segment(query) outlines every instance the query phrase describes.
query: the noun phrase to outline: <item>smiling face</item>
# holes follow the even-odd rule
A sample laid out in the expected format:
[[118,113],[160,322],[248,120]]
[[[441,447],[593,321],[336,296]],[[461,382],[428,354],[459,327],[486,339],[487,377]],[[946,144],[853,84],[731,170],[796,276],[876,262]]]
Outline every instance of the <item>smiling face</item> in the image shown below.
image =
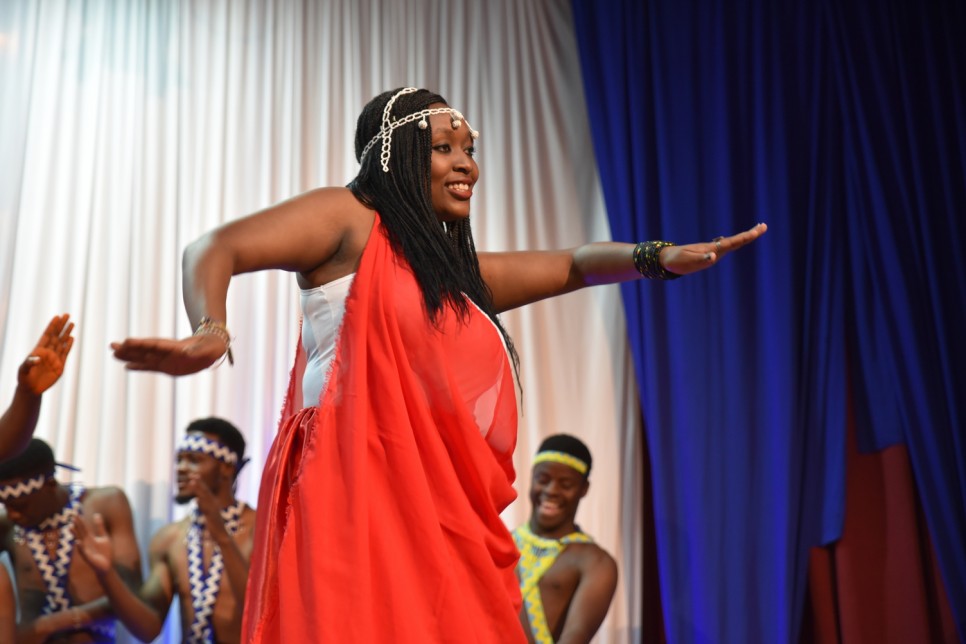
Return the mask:
[[[430,121],[432,140],[431,175],[431,203],[440,221],[453,221],[467,218],[470,213],[470,202],[473,192],[473,188],[479,177],[479,168],[473,156],[475,152],[473,139],[470,130],[465,121],[461,121],[459,128],[453,130],[451,114],[445,113],[431,116]],[[445,107],[445,105],[437,103],[429,107]]]
[[589,481],[581,474],[570,466],[555,462],[540,462],[533,468],[530,492],[530,498],[533,508],[531,518],[531,530],[539,536],[550,538],[560,538],[576,530],[574,522],[579,502],[586,494],[589,488]]

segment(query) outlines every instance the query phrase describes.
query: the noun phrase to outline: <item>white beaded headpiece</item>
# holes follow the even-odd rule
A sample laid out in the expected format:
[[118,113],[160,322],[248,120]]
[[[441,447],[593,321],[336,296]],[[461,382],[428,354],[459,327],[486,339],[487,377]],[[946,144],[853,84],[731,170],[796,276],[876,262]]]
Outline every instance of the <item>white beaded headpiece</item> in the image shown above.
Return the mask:
[[[417,92],[417,88],[408,87],[402,89],[392,96],[384,108],[381,128],[365,146],[360,156],[361,163],[378,139],[382,139],[382,148],[380,156],[380,160],[383,172],[389,173],[389,161],[391,153],[391,141],[393,131],[400,126],[417,121],[419,129],[426,129],[429,125],[427,117],[434,115],[447,113],[451,115],[451,123],[454,130],[458,129],[465,120],[461,112],[452,108],[448,107],[426,109],[410,114],[398,119],[392,119],[391,110],[396,100],[402,95]],[[467,126],[473,139],[477,139],[480,132],[473,130],[467,121]]]
[[199,432],[189,432],[182,439],[177,448],[177,452],[192,452],[208,454],[217,460],[234,466],[238,461],[238,457],[237,453],[221,443],[210,438]]
[[24,497],[37,491],[42,488],[49,476],[44,474],[39,474],[30,478],[21,480],[14,484],[0,486],[0,503],[3,503]]

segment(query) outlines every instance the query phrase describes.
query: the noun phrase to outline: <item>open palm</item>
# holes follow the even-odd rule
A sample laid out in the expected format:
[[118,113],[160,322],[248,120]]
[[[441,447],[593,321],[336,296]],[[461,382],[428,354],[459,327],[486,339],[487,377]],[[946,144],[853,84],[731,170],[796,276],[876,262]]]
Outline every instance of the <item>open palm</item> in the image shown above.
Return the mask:
[[34,394],[39,396],[52,386],[62,375],[67,356],[71,349],[74,339],[71,335],[74,325],[69,319],[69,315],[65,314],[52,318],[33,351],[22,364],[18,372],[18,382],[26,387]]
[[113,556],[113,545],[110,537],[105,528],[102,515],[96,513],[93,518],[93,527],[80,515],[76,517],[73,523],[76,540],[76,548],[91,567],[100,572],[105,572],[109,570],[112,564]]

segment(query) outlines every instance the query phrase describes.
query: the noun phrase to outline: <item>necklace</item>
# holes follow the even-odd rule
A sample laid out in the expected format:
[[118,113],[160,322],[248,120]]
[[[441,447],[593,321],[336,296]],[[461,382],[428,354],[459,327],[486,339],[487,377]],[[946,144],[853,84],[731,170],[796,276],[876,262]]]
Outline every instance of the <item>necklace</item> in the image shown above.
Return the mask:
[[[75,545],[75,538],[73,526],[74,518],[81,514],[81,499],[85,493],[85,487],[79,484],[71,484],[67,486],[69,494],[68,503],[58,512],[31,528],[14,526],[14,538],[17,543],[26,545],[30,551],[46,588],[45,603],[42,610],[43,615],[71,608],[72,604],[68,589],[68,575]],[[83,628],[105,641],[113,641],[115,636],[114,624],[112,620],[87,623]]]
[[40,522],[37,526],[27,528],[15,525],[14,536],[19,542],[26,544],[42,577],[46,589],[45,602],[42,613],[47,614],[69,608],[71,604],[67,587],[67,577],[75,542],[73,527],[73,520],[80,512],[80,499],[85,492],[84,486],[73,484],[68,486],[69,496],[68,502],[60,511]]
[[[214,641],[213,630],[210,620],[218,595],[224,564],[220,548],[213,542],[211,559],[208,567],[204,567],[204,545],[208,540],[207,536],[206,519],[199,509],[195,506],[186,539],[188,562],[189,584],[194,615],[187,640],[192,644],[210,643]],[[240,529],[240,518],[245,506],[244,501],[237,502],[221,510],[220,514],[226,530],[230,536],[235,536]]]

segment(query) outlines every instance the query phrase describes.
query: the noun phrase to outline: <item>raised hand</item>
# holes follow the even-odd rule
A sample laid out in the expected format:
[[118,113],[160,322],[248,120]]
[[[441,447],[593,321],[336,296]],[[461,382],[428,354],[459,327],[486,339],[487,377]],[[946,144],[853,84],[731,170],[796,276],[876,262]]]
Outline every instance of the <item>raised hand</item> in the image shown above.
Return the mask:
[[67,355],[71,349],[74,339],[71,335],[74,325],[69,319],[69,313],[52,318],[37,344],[18,370],[18,383],[37,396],[41,395],[59,379],[63,372]]
[[104,524],[103,516],[96,512],[93,517],[93,526],[89,525],[83,517],[79,515],[74,518],[73,525],[77,549],[92,568],[99,573],[105,573],[111,568],[113,560],[113,544]]
[[709,242],[705,242],[674,246],[670,246],[661,250],[660,260],[662,265],[669,271],[677,274],[684,275],[696,272],[710,267],[718,262],[723,256],[756,240],[767,231],[767,224],[760,223],[748,230],[729,237],[719,237]]
[[214,335],[195,335],[181,340],[158,338],[130,338],[110,344],[116,358],[125,362],[127,369],[135,371],[154,371],[176,376],[196,373],[216,363],[226,352],[227,347],[223,339]]
[[187,481],[185,485],[185,491],[194,497],[200,512],[205,516],[208,530],[217,542],[219,537],[228,537],[224,525],[224,521],[221,515],[221,506],[218,499],[196,471],[187,474]]

